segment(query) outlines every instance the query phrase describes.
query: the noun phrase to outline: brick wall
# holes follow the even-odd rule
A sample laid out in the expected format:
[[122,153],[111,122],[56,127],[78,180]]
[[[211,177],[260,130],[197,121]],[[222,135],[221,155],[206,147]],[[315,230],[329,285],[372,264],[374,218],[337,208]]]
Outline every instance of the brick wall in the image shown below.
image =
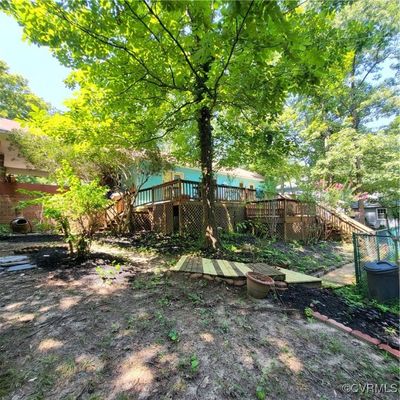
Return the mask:
[[[32,184],[20,183],[4,183],[0,182],[0,224],[9,224],[17,215],[15,209],[19,202],[19,201],[28,199],[29,197],[18,192],[19,189],[34,191],[40,191],[50,193],[55,193],[57,189],[57,186],[51,185]],[[30,221],[34,222],[41,219],[42,211],[41,206],[31,206],[22,211],[22,215]]]

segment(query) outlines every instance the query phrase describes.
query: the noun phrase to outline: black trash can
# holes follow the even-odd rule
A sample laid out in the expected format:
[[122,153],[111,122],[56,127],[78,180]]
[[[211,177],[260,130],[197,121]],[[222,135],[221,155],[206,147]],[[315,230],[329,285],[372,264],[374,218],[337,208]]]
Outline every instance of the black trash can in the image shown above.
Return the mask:
[[366,263],[364,267],[367,275],[369,297],[373,298],[381,302],[383,302],[395,299],[399,299],[399,267],[395,264],[382,260],[383,261],[378,261]]

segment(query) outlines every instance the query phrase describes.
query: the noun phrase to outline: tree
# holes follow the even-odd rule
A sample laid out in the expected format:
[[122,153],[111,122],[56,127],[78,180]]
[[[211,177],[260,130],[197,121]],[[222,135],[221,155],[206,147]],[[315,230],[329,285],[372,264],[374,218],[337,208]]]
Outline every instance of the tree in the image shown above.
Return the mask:
[[95,1],[87,2],[39,0],[35,2],[23,0],[18,2],[6,1],[0,6],[15,17],[23,25],[25,34],[36,43],[49,46],[62,63],[79,70],[71,80],[80,87],[95,86],[104,92],[102,117],[125,126],[126,137],[142,146],[165,146],[165,140],[169,139],[168,149],[179,159],[196,160],[202,171],[203,233],[205,246],[215,248],[219,246],[214,211],[214,197],[213,160],[222,165],[224,161],[240,163],[244,156],[265,156],[274,139],[274,134],[268,126],[280,112],[288,92],[306,92],[321,76],[332,58],[337,58],[335,43],[336,34],[331,22],[335,2],[313,3],[303,4],[297,1],[145,1]]
[[6,63],[0,60],[0,117],[11,119],[20,119],[27,120],[29,113],[36,109],[43,109],[48,110],[50,106],[43,101],[43,100],[32,93],[28,86],[28,81],[19,75],[11,73]]
[[[306,167],[303,173],[316,182],[322,182],[323,190],[328,190],[338,184],[360,195],[365,192],[374,193],[383,193],[395,190],[399,186],[396,177],[398,146],[394,132],[400,101],[398,95],[398,77],[395,73],[398,69],[398,48],[400,16],[400,8],[398,2],[390,0],[361,0],[346,4],[337,14],[334,23],[341,28],[341,43],[346,54],[342,61],[332,64],[314,92],[306,96],[296,96],[288,105],[286,113],[291,115],[290,129],[298,144],[294,156]],[[361,209],[364,203],[360,196]],[[387,126],[388,121],[393,121],[391,125]]]

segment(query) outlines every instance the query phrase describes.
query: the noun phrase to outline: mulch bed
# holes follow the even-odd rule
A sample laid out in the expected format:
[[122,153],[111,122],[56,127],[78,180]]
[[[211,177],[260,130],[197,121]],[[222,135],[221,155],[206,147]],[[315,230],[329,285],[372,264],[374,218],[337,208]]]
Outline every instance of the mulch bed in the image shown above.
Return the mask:
[[330,289],[317,289],[293,286],[288,290],[282,293],[278,294],[279,298],[285,306],[296,308],[303,312],[305,308],[309,307],[353,329],[360,331],[378,339],[396,349],[400,349],[399,323],[400,321],[399,316],[389,312],[383,312],[377,309],[370,307],[362,307],[350,304],[344,299],[336,294]]
[[15,235],[12,234],[8,235],[0,235],[0,241],[6,241],[12,243],[36,243],[62,241],[63,239],[64,238],[60,235],[52,234],[28,234],[24,235],[20,234]]
[[[28,254],[32,260],[38,267],[48,271],[56,271],[55,277],[67,281],[78,279],[91,273],[95,267],[99,267],[103,270],[115,270],[112,274],[105,275],[103,279],[109,281],[114,281],[117,279],[129,278],[141,271],[140,267],[131,261],[118,256],[100,252],[94,253],[90,253],[85,259],[78,259],[74,256],[71,256],[68,252],[67,246],[42,246],[30,246],[13,252],[16,254]],[[117,271],[114,269],[117,264],[123,266]]]
[[141,248],[153,251],[162,254],[180,255],[186,253],[190,250],[196,248],[196,239],[190,236],[183,237],[178,235],[166,235],[154,232],[139,232],[134,234],[127,234],[118,237],[114,236],[98,236],[97,239],[102,243],[118,246],[122,248],[127,248],[131,249],[136,248]]

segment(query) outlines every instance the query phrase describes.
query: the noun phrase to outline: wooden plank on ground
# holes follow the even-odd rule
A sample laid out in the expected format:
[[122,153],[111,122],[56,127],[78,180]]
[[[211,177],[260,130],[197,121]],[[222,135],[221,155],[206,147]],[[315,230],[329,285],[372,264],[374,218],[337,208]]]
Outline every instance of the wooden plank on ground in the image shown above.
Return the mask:
[[29,257],[25,256],[26,255],[22,255],[20,256],[10,256],[0,257],[0,266],[8,266],[20,264],[25,264],[30,262]]
[[185,263],[188,257],[189,256],[185,255],[180,258],[175,266],[170,269],[173,270],[177,271],[181,270]]
[[217,275],[217,273],[214,267],[212,260],[204,258],[202,258],[202,262],[203,272],[204,274]]
[[189,257],[187,260],[186,264],[184,268],[181,269],[188,272],[193,272],[193,266],[194,262],[193,257]]
[[285,273],[276,267],[274,267],[264,263],[251,263],[253,264],[248,264],[248,267],[252,269],[255,272],[269,276],[275,280],[280,281],[284,281],[285,279]]
[[217,262],[218,264],[221,268],[224,275],[224,276],[229,277],[235,277],[239,276],[237,274],[230,265],[228,261],[224,260],[219,260],[218,258]]
[[194,260],[193,267],[193,272],[198,273],[203,273],[202,258],[198,257],[194,257],[193,262]]
[[323,281],[319,278],[301,273],[289,270],[282,268],[278,268],[280,271],[284,273],[286,277],[285,280],[288,284],[289,285],[293,284],[297,284],[314,287],[320,287]]
[[246,276],[247,272],[253,271],[245,264],[240,262],[234,262],[234,265],[242,272],[243,276]]

